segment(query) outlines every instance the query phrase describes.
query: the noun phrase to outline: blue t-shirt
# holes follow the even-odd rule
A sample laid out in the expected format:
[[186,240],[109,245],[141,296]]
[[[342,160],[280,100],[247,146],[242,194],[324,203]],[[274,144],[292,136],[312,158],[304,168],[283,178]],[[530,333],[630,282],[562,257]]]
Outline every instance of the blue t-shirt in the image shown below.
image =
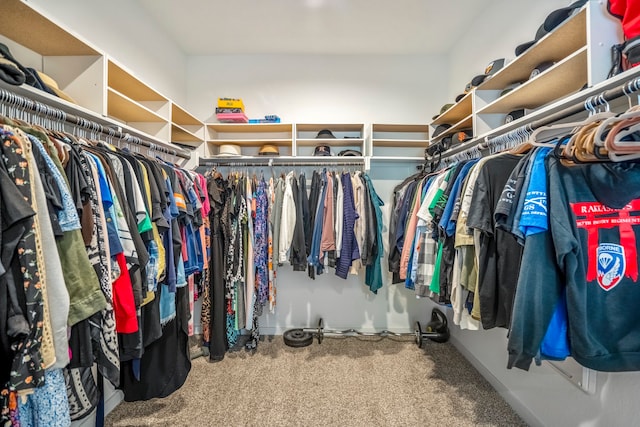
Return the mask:
[[[545,232],[548,228],[547,197],[547,176],[545,164],[545,159],[551,150],[550,148],[539,148],[535,154],[531,171],[529,184],[526,188],[526,192],[523,209],[520,218],[519,228],[525,237],[538,233]],[[541,345],[540,351],[542,359],[563,360],[570,355],[570,346],[568,338],[568,325],[566,299],[564,292],[557,303]]]
[[455,205],[463,186],[463,183],[470,169],[477,163],[478,159],[474,159],[464,164],[453,185],[441,219],[438,225],[440,228],[445,230],[447,236],[451,237],[455,234],[456,226],[456,222],[452,220],[452,215]]
[[541,148],[536,151],[531,172],[531,177],[526,192],[523,209],[520,217],[519,230],[524,234],[525,238],[530,235],[543,232],[548,229],[547,196],[547,177],[545,165],[545,159],[551,148]]

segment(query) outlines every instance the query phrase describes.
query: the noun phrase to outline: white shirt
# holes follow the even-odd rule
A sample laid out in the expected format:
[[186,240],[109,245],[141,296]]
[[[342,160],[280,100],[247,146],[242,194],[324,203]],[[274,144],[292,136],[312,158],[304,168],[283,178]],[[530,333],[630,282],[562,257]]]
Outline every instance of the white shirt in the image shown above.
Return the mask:
[[287,261],[287,254],[290,248],[292,242],[296,220],[296,208],[294,200],[292,187],[293,171],[287,174],[285,181],[285,186],[282,209],[282,213],[280,229],[279,244],[279,256],[278,261],[281,263]]

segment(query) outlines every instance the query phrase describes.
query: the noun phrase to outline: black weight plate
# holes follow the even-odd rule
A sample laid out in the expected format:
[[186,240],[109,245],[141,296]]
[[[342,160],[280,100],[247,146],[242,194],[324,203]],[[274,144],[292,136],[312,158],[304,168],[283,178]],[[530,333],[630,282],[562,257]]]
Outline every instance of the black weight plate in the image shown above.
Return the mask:
[[317,335],[318,343],[321,344],[324,338],[324,323],[322,318],[321,317],[318,324],[318,328]]
[[415,324],[415,340],[416,344],[420,349],[422,346],[423,342],[422,333],[422,329],[419,321],[418,320]]
[[301,329],[292,329],[284,332],[283,337],[284,342],[287,346],[294,347],[305,347],[311,345],[313,342],[313,333],[305,332]]

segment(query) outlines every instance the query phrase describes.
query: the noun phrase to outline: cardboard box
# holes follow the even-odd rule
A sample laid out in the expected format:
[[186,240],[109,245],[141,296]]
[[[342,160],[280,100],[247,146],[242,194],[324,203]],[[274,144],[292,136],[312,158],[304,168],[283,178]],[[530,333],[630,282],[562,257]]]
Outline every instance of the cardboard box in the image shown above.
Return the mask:
[[218,98],[217,108],[224,108],[241,109],[244,113],[244,105],[242,99],[230,98]]

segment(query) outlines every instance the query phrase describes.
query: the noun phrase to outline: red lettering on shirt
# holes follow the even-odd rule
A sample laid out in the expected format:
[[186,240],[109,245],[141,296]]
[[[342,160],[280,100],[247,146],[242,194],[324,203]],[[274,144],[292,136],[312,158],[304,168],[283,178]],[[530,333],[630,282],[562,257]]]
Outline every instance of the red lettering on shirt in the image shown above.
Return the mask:
[[576,224],[578,228],[587,229],[587,240],[588,262],[586,279],[590,282],[598,278],[598,230],[618,227],[620,234],[620,246],[622,246],[626,265],[625,276],[635,281],[638,279],[638,265],[635,233],[632,226],[640,224],[640,199],[632,201],[621,209],[614,209],[597,202],[570,203],[571,207],[576,217]]

